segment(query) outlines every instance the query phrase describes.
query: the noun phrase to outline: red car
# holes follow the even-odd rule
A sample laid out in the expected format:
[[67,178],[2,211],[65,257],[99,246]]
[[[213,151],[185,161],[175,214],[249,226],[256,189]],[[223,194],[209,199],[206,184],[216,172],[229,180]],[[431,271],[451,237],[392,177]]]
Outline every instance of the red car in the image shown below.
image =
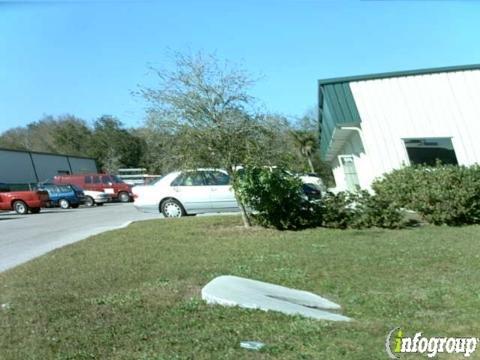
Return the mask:
[[49,196],[47,192],[43,191],[10,191],[9,187],[4,184],[0,184],[0,210],[9,211],[14,210],[21,215],[27,214],[30,210],[31,213],[39,213],[42,207],[46,207],[49,201]]
[[114,199],[118,199],[122,202],[129,202],[133,197],[131,186],[122,181],[120,178],[114,175],[104,174],[78,174],[76,175],[58,175],[53,178],[53,182],[56,184],[73,184],[85,190],[98,191],[104,192]]

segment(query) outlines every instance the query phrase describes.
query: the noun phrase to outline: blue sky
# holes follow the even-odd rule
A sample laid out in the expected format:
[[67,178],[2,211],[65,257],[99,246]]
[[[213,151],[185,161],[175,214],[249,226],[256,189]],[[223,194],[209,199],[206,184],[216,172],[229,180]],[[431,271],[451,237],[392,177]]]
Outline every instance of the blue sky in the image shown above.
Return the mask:
[[137,126],[142,124],[144,103],[130,94],[140,84],[150,84],[153,80],[147,69],[149,64],[159,67],[169,67],[168,49],[183,51],[205,51],[240,64],[261,80],[251,91],[269,111],[297,117],[316,104],[316,80],[322,78],[431,67],[480,63],[480,49],[478,42],[480,31],[480,1],[403,1],[237,0],[99,1],[34,1],[0,1],[0,132],[12,127],[25,125],[46,115],[74,114],[91,122],[103,114],[115,115],[128,126]]

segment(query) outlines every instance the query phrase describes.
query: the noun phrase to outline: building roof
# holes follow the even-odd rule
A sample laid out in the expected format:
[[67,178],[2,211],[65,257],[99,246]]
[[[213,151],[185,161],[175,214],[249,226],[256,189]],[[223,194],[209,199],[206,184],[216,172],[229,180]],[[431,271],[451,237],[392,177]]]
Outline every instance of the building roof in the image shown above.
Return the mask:
[[73,158],[78,158],[82,159],[95,160],[93,157],[89,157],[77,155],[64,154],[52,153],[36,151],[32,151],[26,150],[16,149],[6,148],[0,147],[0,151],[5,151],[22,153],[26,153],[44,155],[59,156]]
[[476,70],[480,70],[480,64],[472,64],[468,65],[464,65],[444,67],[431,68],[427,68],[414,70],[398,71],[381,73],[377,73],[361,75],[341,77],[324,79],[318,80],[319,85],[342,83],[346,83],[350,82],[380,79],[388,78],[430,74],[459,71]]

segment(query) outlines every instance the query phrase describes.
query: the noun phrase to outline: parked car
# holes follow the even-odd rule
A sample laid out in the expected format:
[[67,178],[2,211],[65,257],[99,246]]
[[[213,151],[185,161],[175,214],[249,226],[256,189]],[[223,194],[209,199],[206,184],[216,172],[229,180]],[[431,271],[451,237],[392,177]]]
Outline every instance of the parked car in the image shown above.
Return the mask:
[[58,185],[54,184],[39,184],[36,189],[48,192],[50,200],[50,206],[56,207],[58,206],[63,209],[67,209],[71,207],[76,208],[85,201],[85,196],[82,190],[69,184]]
[[53,183],[58,184],[73,184],[85,190],[97,191],[104,192],[115,200],[117,199],[123,202],[129,202],[132,198],[131,186],[122,181],[121,179],[114,175],[104,174],[78,174],[76,175],[58,175],[53,178]]
[[190,171],[177,171],[166,175],[151,185],[137,186],[133,187],[134,205],[139,211],[156,213],[161,212],[166,217],[179,217],[192,214],[207,213],[240,211],[232,189],[229,175],[224,170],[212,169],[199,169]]
[[[134,206],[140,211],[152,213],[162,212],[165,217],[178,217],[203,213],[236,212],[240,210],[234,195],[229,175],[226,171],[217,169],[196,169],[198,170],[172,172],[151,185],[137,186],[133,187]],[[310,200],[321,199],[321,189],[315,184],[303,184],[302,188],[306,198]]]
[[303,183],[305,184],[302,184],[302,188],[304,195],[306,199],[311,201],[320,200],[322,196],[322,190],[318,185],[309,183],[307,184]]
[[95,206],[93,205],[102,206],[107,202],[110,201],[111,197],[107,194],[104,192],[88,190],[83,190],[83,191],[85,195],[85,200],[84,205],[90,207]]
[[8,185],[4,184],[0,184],[0,210],[8,211],[15,210],[17,214],[23,215],[29,212],[34,213],[39,213],[42,207],[45,207],[49,201],[49,196],[47,192],[43,191],[11,191]]
[[308,173],[310,174],[296,174],[302,181],[303,183],[317,188],[323,193],[327,191],[327,188],[322,179],[318,175],[313,173]]
[[[302,183],[321,190],[322,194],[326,192],[327,188],[324,183],[322,179],[317,174],[313,173],[304,174],[300,173],[295,173],[291,171],[287,170],[283,170],[282,172],[287,175],[296,177],[300,179]],[[241,174],[243,170],[243,166],[238,166],[237,169]],[[273,170],[277,166],[266,166],[264,167]],[[304,187],[304,190],[308,191],[310,190]]]

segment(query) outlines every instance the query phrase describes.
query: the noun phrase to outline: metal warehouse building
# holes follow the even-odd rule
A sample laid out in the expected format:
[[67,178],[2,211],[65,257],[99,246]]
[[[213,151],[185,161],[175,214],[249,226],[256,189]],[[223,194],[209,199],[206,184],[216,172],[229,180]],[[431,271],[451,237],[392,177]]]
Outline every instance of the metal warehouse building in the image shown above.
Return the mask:
[[23,151],[4,149],[0,149],[0,183],[14,184],[26,184],[35,183],[47,180],[58,174],[67,174],[93,172],[97,172],[97,167],[94,159],[85,157]]
[[412,164],[434,164],[438,159],[447,164],[471,165],[480,162],[480,65],[462,66],[358,76],[323,80],[319,80],[319,99],[320,147],[322,158],[332,166],[336,184],[336,190],[353,190],[358,187],[368,189],[375,178],[402,166]]

